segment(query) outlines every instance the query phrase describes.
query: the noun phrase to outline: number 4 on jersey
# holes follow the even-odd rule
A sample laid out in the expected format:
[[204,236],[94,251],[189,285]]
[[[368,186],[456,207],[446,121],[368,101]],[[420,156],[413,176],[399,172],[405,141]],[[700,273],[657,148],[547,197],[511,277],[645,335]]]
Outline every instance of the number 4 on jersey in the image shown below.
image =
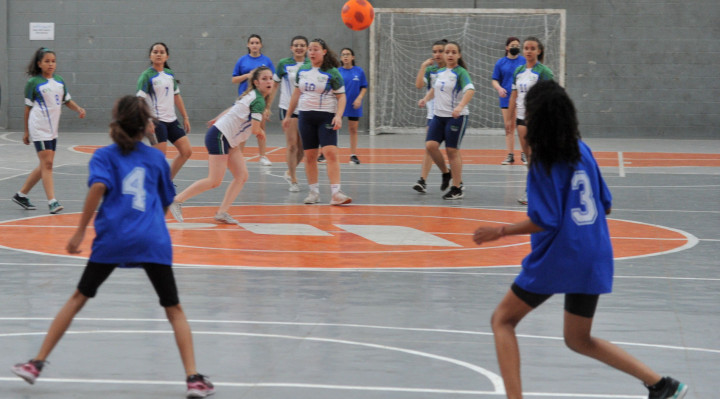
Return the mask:
[[130,173],[123,178],[122,187],[122,194],[132,195],[132,207],[142,212],[144,212],[146,208],[146,192],[144,188],[145,169],[141,167],[135,167]]

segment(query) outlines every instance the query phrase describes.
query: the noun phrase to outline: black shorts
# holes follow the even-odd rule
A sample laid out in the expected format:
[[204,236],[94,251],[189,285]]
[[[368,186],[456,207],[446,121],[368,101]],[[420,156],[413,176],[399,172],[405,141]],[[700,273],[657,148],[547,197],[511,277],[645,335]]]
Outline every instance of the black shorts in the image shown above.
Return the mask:
[[299,111],[298,126],[304,150],[315,149],[328,146],[337,146],[337,131],[333,129],[332,122],[336,114],[320,111]]
[[348,116],[347,119],[348,117],[348,121],[359,121],[359,117]]
[[518,119],[520,118],[516,119],[516,126],[526,126],[525,120],[523,119]]
[[[175,306],[179,304],[178,294],[173,272],[172,267],[168,265],[148,263],[146,264],[141,264],[149,278],[160,300],[160,306],[165,307]],[[80,293],[85,296],[91,298],[95,297],[98,289],[119,264],[113,264],[97,263],[89,261],[78,284],[77,288]]]
[[[287,114],[287,110],[282,108],[279,108],[279,120],[282,121],[284,120]],[[298,114],[297,113],[293,113],[291,116],[291,118],[298,118]]]
[[[569,313],[579,316],[593,319],[599,298],[599,295],[593,294],[573,294],[567,293],[565,297],[564,309]],[[538,294],[527,291],[513,283],[511,287],[512,292],[525,303],[534,309],[551,297],[553,294]]]

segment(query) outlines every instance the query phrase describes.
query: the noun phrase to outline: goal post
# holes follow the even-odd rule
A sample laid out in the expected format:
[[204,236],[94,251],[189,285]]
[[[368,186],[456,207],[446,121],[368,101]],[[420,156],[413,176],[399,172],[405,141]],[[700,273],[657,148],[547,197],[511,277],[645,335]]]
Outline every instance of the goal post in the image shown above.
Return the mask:
[[564,86],[565,70],[565,51],[566,13],[564,9],[474,9],[430,8],[376,8],[374,21],[370,28],[369,48],[370,118],[370,134],[391,133],[426,133],[426,110],[418,107],[417,102],[425,95],[425,89],[416,89],[415,78],[422,62],[430,57],[432,45],[437,40],[445,39],[459,43],[476,91],[471,103],[467,134],[503,134],[503,123],[496,91],[492,88],[491,79],[495,62],[504,56],[505,40],[512,35],[522,40],[529,36],[539,37],[545,48],[545,58],[543,63],[552,70],[557,81]]

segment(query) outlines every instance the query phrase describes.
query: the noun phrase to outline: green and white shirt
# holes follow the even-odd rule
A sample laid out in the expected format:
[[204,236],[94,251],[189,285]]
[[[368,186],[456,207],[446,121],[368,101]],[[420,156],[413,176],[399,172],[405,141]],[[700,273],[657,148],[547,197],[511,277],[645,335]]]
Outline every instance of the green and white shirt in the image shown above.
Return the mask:
[[[431,65],[426,68],[423,80],[425,84],[428,91],[433,87],[437,77],[437,73],[440,68],[436,65]],[[434,98],[426,102],[427,115],[427,119],[432,119],[434,115]]]
[[266,104],[265,99],[256,88],[238,99],[228,112],[216,121],[214,124],[223,134],[233,148],[237,146],[248,139],[252,133],[251,128],[252,120],[262,121],[264,111]]
[[294,87],[294,83],[296,80],[297,73],[299,68],[309,60],[305,59],[304,61],[298,62],[292,57],[288,57],[280,60],[277,66],[275,74],[273,76],[273,81],[280,83],[280,91],[279,108],[287,110],[289,106],[290,100]]
[[144,98],[147,102],[154,116],[159,120],[165,122],[172,122],[177,120],[175,109],[175,95],[180,94],[179,88],[175,79],[173,71],[167,68],[160,72],[151,67],[142,73],[138,80],[136,96]]
[[57,138],[58,134],[58,128],[62,105],[72,99],[67,90],[64,80],[61,76],[55,75],[49,79],[44,78],[41,74],[30,78],[27,82],[25,88],[25,105],[31,108],[28,121],[28,127],[31,141],[48,141]]
[[[452,117],[453,110],[458,105],[466,91],[475,89],[467,70],[460,66],[456,66],[454,69],[442,68],[438,70],[436,79],[433,86],[434,90],[434,115],[441,117]],[[461,115],[469,115],[469,109],[466,105],[461,112]]]
[[301,93],[297,109],[300,111],[319,111],[332,113],[336,113],[337,109],[337,101],[336,94],[341,94],[345,93],[344,82],[337,68],[332,68],[325,71],[313,66],[309,63],[301,66],[297,73],[295,86],[299,88]]
[[516,118],[523,120],[525,119],[525,98],[528,91],[540,80],[554,80],[553,72],[546,66],[538,62],[531,69],[527,69],[527,65],[521,65],[515,70],[513,79],[512,90],[517,90],[516,105],[517,114]]

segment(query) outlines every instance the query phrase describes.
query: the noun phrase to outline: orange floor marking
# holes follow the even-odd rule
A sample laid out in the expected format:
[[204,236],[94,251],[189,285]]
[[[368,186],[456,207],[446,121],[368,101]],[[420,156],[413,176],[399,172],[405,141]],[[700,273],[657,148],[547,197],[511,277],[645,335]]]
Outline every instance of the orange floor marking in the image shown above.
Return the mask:
[[[470,209],[464,208],[354,205],[343,207],[333,207],[326,205],[291,205],[287,206],[251,206],[233,207],[230,212],[240,223],[293,223],[310,225],[330,234],[329,236],[293,236],[256,234],[237,226],[213,224],[214,207],[183,207],[185,223],[210,223],[208,228],[179,230],[171,229],[176,264],[295,268],[404,268],[467,267],[509,265],[519,265],[529,250],[529,236],[513,236],[481,246],[474,245],[470,234],[480,225],[497,225],[519,221],[525,218],[525,213],[520,211]],[[79,214],[60,214],[43,216],[0,223],[0,245],[8,248],[67,256],[64,248],[78,222]],[[609,220],[615,258],[654,254],[678,248],[688,243],[687,237],[678,232],[661,227],[625,221]],[[382,245],[341,229],[336,225],[377,225],[410,227],[456,243],[458,247]],[[94,230],[89,227],[82,248],[84,257],[89,255]],[[170,218],[167,222],[171,225],[176,222]]]
[[[653,153],[623,152],[625,167],[674,167],[689,166],[720,167],[720,154],[672,153]],[[416,149],[375,149],[359,148],[357,154],[363,164],[419,164],[423,161],[424,150],[420,148]],[[462,149],[463,164],[486,165],[498,165],[507,155],[506,150],[470,149]],[[594,152],[594,156],[601,167],[618,167],[618,152]],[[267,155],[271,162],[285,162],[285,147],[266,147]],[[205,147],[193,147],[192,160],[208,160],[208,155]],[[258,162],[258,147],[249,147],[244,148],[248,162]],[[101,146],[79,146],[72,147],[77,151],[85,153],[92,153]],[[350,155],[350,150],[346,148],[340,148],[341,163],[346,163]],[[167,157],[171,159],[177,157],[177,151],[170,144],[167,151]],[[514,157],[518,160],[512,167],[518,167],[524,166],[519,162],[520,154],[517,150]]]

